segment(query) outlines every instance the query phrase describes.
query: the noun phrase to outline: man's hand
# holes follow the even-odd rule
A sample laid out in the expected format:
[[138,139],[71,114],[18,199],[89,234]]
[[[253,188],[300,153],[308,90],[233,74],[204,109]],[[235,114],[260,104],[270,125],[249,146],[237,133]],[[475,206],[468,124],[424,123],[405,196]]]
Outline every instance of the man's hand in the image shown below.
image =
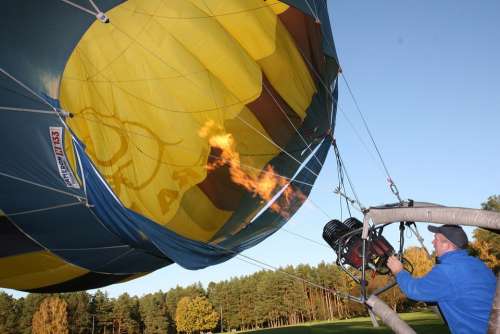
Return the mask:
[[390,256],[387,261],[387,266],[391,271],[393,275],[397,275],[399,272],[403,270],[403,265],[397,257],[393,255],[394,256]]

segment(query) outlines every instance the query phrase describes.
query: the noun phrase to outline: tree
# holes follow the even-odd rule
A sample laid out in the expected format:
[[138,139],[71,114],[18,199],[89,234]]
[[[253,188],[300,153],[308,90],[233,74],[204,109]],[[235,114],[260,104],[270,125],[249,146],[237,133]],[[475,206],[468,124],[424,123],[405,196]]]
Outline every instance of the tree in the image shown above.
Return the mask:
[[[494,232],[479,228],[478,228],[473,231],[474,241],[470,243],[471,254],[477,256],[497,274],[500,270],[500,235]],[[489,196],[486,202],[481,204],[481,205],[484,210],[488,210],[500,212],[500,195]]]
[[44,299],[35,313],[32,320],[32,334],[69,334],[68,322],[67,303],[63,299],[56,297],[49,297]]
[[144,334],[155,334],[166,333],[172,321],[169,315],[166,303],[166,297],[164,293],[160,291],[154,294],[149,294],[144,296],[139,300],[141,317],[143,321],[144,327]]
[[19,311],[18,306],[15,299],[10,295],[2,291],[0,294],[0,333],[7,334],[13,334],[18,333],[17,323],[19,315]]
[[191,333],[193,330],[189,312],[189,304],[192,298],[188,297],[182,297],[179,301],[177,305],[175,319],[177,330],[180,332],[184,332]]
[[19,311],[18,328],[17,332],[24,334],[30,334],[32,331],[32,322],[33,316],[41,303],[47,296],[42,294],[28,294],[27,296],[18,300],[17,303]]
[[202,296],[198,296],[193,298],[186,297],[181,298],[177,306],[176,317],[177,331],[182,332],[191,333],[199,331],[207,331],[216,327],[219,319],[219,315],[214,309],[212,305],[206,297]]
[[[176,313],[176,308],[179,302],[182,297],[192,297],[205,295],[205,292],[201,283],[196,283],[184,288],[179,286],[173,289],[170,289],[166,294],[166,303],[168,314],[171,319],[175,319]],[[175,328],[170,328],[169,331],[175,332]]]
[[493,211],[500,212],[500,195],[495,195],[488,197],[487,201],[481,204],[482,208],[482,209],[487,210]]
[[140,322],[139,303],[137,297],[130,297],[126,292],[118,297],[114,305],[113,309],[114,329],[115,329],[114,333],[120,334],[125,333],[129,334],[140,333]]
[[427,274],[432,268],[434,264],[434,259],[430,258],[424,248],[420,247],[415,247],[410,247],[405,250],[403,257],[408,260],[411,264],[413,268],[412,276],[421,277]]
[[73,334],[87,334],[91,333],[92,323],[92,317],[89,312],[91,297],[87,292],[76,292],[74,293],[69,293],[62,296],[66,301],[68,305],[68,317],[69,331]]
[[113,304],[106,293],[101,292],[103,291],[98,290],[92,298],[91,303],[92,315],[94,318],[95,333],[100,333],[107,334],[112,332],[112,326],[113,322],[112,316]]

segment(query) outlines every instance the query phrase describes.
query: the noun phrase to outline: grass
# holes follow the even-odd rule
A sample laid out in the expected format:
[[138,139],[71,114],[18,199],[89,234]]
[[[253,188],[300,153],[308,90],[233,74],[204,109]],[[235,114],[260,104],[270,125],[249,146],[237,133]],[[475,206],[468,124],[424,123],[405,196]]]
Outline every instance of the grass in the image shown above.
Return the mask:
[[[359,333],[375,333],[379,334],[394,333],[379,320],[380,328],[373,328],[371,320],[367,317],[353,319],[324,322],[318,322],[272,329],[256,330],[242,333],[257,334],[321,334],[340,333],[344,334]],[[449,332],[446,326],[437,315],[430,311],[421,311],[423,312],[404,313],[399,315],[404,320],[418,333],[434,334],[444,334]]]

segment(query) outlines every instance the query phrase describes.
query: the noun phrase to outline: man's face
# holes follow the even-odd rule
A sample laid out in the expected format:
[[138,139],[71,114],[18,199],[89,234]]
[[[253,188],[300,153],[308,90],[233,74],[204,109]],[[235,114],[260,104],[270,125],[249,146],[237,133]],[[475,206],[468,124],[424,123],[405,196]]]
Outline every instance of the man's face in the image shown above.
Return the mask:
[[443,234],[439,233],[435,233],[434,238],[432,242],[433,245],[435,250],[436,256],[441,256],[447,252],[452,250],[456,248],[454,246]]

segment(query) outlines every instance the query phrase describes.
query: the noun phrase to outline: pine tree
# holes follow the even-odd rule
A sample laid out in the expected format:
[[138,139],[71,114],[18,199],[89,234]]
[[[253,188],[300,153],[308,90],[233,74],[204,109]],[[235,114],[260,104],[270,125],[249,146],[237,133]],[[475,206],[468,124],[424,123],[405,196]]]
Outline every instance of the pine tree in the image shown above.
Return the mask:
[[169,326],[172,326],[172,319],[170,318],[166,303],[166,297],[164,293],[160,291],[154,294],[149,294],[142,297],[139,301],[141,317],[144,324],[144,334],[154,334],[167,333]]
[[91,303],[92,312],[91,316],[93,316],[93,322],[95,333],[100,333],[107,334],[112,332],[113,319],[112,316],[113,304],[106,293],[101,292],[103,291],[98,290],[92,298]]
[[137,297],[130,297],[127,293],[123,293],[125,294],[120,295],[116,301],[115,301],[113,309],[114,333],[121,334],[123,333],[130,334],[140,333],[140,320],[139,303]]
[[91,299],[91,295],[85,292],[76,292],[62,295],[61,297],[65,299],[68,305],[68,317],[69,329],[72,334],[84,334],[91,333],[92,319],[89,311]]

